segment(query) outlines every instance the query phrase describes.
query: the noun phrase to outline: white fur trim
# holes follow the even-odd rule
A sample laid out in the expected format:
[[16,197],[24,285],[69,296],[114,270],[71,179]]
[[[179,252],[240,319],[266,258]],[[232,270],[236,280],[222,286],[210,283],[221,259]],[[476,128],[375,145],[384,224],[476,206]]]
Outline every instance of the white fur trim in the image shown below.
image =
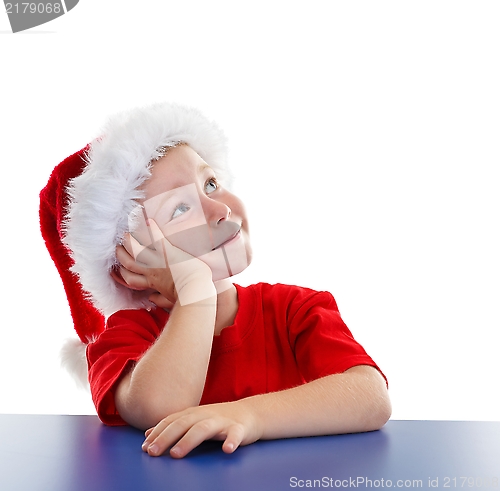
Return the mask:
[[71,376],[74,380],[77,386],[90,391],[88,379],[88,369],[86,355],[86,345],[78,339],[67,339],[61,349],[60,353],[61,365]]
[[215,171],[220,181],[227,185],[229,177],[226,160],[226,138],[220,129],[195,109],[173,104],[156,104],[151,106],[136,109],[119,114],[109,120],[103,131],[103,136],[92,142],[87,158],[88,162],[84,172],[70,183],[68,190],[70,201],[64,227],[64,242],[70,250],[74,263],[72,270],[78,277],[83,289],[97,308],[107,317],[118,310],[148,307],[152,305],[147,298],[147,294],[131,290],[119,285],[110,277],[109,272],[116,263],[115,249],[129,229],[128,215],[138,206],[136,200],[144,197],[142,192],[137,189],[150,175],[150,162],[159,155],[157,149],[163,146],[171,146],[184,141],[199,154]]

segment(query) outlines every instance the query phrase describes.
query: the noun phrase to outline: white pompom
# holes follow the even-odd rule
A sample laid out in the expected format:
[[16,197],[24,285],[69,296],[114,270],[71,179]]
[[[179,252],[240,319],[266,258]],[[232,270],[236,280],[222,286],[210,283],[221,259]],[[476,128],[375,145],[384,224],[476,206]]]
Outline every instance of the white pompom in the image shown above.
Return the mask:
[[86,345],[79,340],[80,339],[67,339],[61,349],[60,355],[61,365],[71,376],[74,380],[78,388],[81,388],[90,391],[90,388],[88,380],[88,371],[86,355]]

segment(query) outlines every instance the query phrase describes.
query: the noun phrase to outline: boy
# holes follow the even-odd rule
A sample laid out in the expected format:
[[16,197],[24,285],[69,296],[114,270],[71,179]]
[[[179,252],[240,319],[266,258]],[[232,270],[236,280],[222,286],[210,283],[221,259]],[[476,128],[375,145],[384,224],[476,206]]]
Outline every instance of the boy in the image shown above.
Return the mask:
[[77,333],[87,346],[88,377],[98,415],[107,425],[129,424],[147,430],[143,450],[156,457],[169,449],[172,457],[182,457],[206,439],[222,439],[225,453],[257,440],[377,430],[384,425],[391,413],[384,376],[344,325],[332,295],[294,286],[259,284],[244,288],[232,283],[229,278],[245,269],[252,259],[244,204],[225,187],[227,172],[225,161],[225,138],[220,129],[196,111],[175,105],[159,104],[131,111],[112,118],[99,139],[57,166],[41,196],[41,226],[46,243],[63,279]]

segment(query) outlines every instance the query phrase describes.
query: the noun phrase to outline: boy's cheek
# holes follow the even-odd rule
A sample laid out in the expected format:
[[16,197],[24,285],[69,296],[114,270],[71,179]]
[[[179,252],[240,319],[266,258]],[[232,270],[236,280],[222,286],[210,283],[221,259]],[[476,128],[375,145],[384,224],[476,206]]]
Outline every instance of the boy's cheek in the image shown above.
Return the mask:
[[214,249],[228,240],[232,237],[239,231],[240,227],[238,223],[231,221],[224,221],[214,228],[210,228],[208,224],[200,225],[174,233],[164,233],[171,244],[196,257],[200,257],[210,253]]
[[166,237],[172,245],[186,252],[195,257],[199,257],[212,251],[213,247],[208,224],[200,225],[184,230],[172,233],[170,233],[167,226],[165,232]]
[[226,256],[230,271],[231,276],[235,275],[245,270],[250,265],[252,253],[248,237],[243,231],[238,241],[225,247]]
[[199,257],[202,260],[209,266],[212,271],[212,280],[217,281],[231,277],[241,272],[247,268],[249,264],[251,256],[250,248],[245,243],[244,235],[242,234],[239,239],[235,242]]
[[188,232],[193,228],[208,225],[201,206],[197,206],[191,208],[185,215],[181,216],[177,219],[172,220],[171,213],[170,211],[160,210],[157,214],[160,218],[159,220],[153,217],[160,225],[162,231],[166,237],[183,232]]

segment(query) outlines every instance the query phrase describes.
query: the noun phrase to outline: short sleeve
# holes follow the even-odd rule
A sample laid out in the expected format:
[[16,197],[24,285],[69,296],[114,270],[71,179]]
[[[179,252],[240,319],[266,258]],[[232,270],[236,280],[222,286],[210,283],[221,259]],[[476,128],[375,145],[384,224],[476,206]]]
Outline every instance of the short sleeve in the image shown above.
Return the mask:
[[92,398],[99,417],[103,423],[114,426],[127,424],[119,415],[115,404],[114,391],[117,383],[120,379],[143,355],[151,346],[159,336],[168,318],[168,314],[159,308],[151,311],[141,310],[122,310],[109,317],[106,328],[96,341],[87,346],[87,357],[89,369],[89,379]]
[[341,317],[334,298],[329,292],[314,292],[310,290],[308,294],[304,294],[304,298],[299,298],[295,300],[291,310],[292,316],[289,326],[290,343],[295,354],[297,364],[302,375],[307,382],[318,378],[337,373],[341,373],[357,365],[367,365],[375,367],[387,381],[386,377],[360,344],[355,339]]

